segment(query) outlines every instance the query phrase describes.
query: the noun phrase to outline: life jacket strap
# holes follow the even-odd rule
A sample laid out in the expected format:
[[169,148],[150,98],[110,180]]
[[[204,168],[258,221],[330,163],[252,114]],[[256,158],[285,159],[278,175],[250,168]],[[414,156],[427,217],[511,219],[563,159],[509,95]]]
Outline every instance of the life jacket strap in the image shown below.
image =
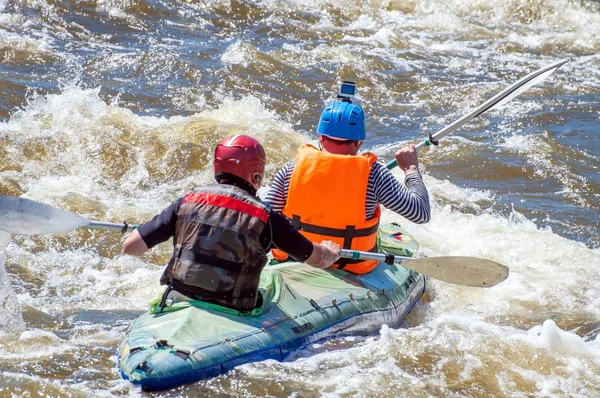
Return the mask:
[[343,248],[346,249],[351,249],[352,240],[355,235],[356,237],[356,230],[355,226],[351,225],[350,225],[348,226],[347,226],[344,232],[344,237]]
[[370,236],[377,233],[379,226],[379,222],[372,226],[367,228],[358,229],[354,226],[350,225],[343,229],[326,227],[316,225],[307,223],[301,221],[299,215],[293,215],[292,220],[292,224],[295,229],[310,233],[333,237],[344,238],[344,249],[350,249],[351,242],[353,238]]
[[161,312],[163,311],[166,306],[166,302],[169,294],[170,292],[173,288],[173,284],[171,283],[170,283],[165,290],[162,296],[159,306],[161,308]]

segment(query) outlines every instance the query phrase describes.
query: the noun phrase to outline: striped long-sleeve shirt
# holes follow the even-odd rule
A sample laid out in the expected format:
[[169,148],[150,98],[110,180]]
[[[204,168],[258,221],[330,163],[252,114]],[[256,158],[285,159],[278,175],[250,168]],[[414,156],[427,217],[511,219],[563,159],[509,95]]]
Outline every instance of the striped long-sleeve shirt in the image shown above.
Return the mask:
[[[400,184],[393,175],[383,164],[375,162],[371,169],[368,182],[365,207],[367,219],[371,219],[374,215],[378,203],[415,223],[427,223],[430,219],[431,215],[429,199],[427,190],[419,173],[408,174],[405,178],[404,185]],[[275,211],[281,212],[284,208],[287,200],[292,172],[295,165],[295,160],[288,163],[277,172],[271,188],[264,201],[270,204]]]

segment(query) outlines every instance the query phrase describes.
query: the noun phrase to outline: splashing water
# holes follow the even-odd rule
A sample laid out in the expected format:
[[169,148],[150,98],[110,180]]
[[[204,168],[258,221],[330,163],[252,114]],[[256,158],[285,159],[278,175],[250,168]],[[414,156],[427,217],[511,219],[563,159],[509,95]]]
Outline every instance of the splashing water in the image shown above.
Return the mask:
[[[301,143],[314,141],[316,123],[323,105],[335,96],[337,79],[356,79],[367,119],[368,137],[363,147],[386,161],[406,142],[415,142],[444,127],[529,72],[565,57],[572,60],[548,80],[498,109],[474,121],[440,143],[419,153],[420,167],[431,196],[433,217],[427,225],[413,225],[384,210],[384,221],[398,221],[421,243],[421,254],[482,256],[506,264],[512,273],[506,281],[488,290],[461,287],[430,280],[425,299],[409,316],[410,329],[382,329],[380,335],[364,339],[336,340],[313,346],[286,362],[269,361],[242,366],[227,375],[167,392],[165,396],[547,396],[594,397],[600,390],[598,350],[600,327],[600,140],[596,139],[600,114],[600,12],[596,1],[539,0],[449,1],[376,0],[365,2],[338,0],[267,1],[139,2],[112,0],[96,2],[0,2],[0,161],[0,194],[22,196],[96,220],[143,223],[193,186],[212,182],[211,159],[214,144],[226,134],[248,132],[264,143],[268,158],[265,186]],[[118,376],[114,350],[128,325],[161,290],[158,280],[173,248],[164,243],[138,259],[120,255],[120,234],[82,229],[49,236],[12,236],[0,233],[0,396],[135,396],[143,393]]]
[[18,300],[11,283],[11,279],[5,269],[6,255],[6,250],[10,237],[7,233],[0,231],[0,338],[2,335],[13,336],[19,336],[25,329],[25,323],[23,319],[21,307]]

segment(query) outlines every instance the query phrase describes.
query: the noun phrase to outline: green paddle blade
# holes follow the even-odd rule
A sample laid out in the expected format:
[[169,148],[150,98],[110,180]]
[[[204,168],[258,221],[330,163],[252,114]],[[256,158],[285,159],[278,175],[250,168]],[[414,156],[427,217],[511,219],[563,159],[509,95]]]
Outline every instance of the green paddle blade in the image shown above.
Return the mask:
[[24,198],[4,195],[0,195],[0,230],[11,233],[28,235],[49,234],[64,232],[89,225],[91,221],[70,212],[54,208],[50,206]]

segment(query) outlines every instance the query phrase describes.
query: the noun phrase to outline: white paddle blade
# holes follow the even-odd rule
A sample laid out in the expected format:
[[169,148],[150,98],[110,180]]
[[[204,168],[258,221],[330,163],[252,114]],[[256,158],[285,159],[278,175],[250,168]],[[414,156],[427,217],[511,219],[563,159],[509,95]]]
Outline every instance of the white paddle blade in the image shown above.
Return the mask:
[[88,225],[90,221],[84,218],[64,210],[57,209],[47,205],[27,199],[18,197],[4,195],[0,195],[0,230],[11,233],[29,235],[50,234],[68,231]]
[[558,68],[569,60],[562,60],[561,62],[548,67],[551,68],[543,72],[527,81],[515,91],[511,93],[506,97],[500,100],[494,107],[494,108],[498,109],[511,100],[530,88],[551,76]]
[[505,280],[509,275],[509,269],[504,265],[490,260],[472,257],[449,256],[447,257],[440,257],[422,258],[404,261],[400,264],[418,272],[446,282],[460,285],[480,287],[491,287]]
[[[542,68],[529,74],[505,89],[488,100],[474,110],[435,133],[428,139],[416,145],[417,150],[429,145],[438,140],[454,132],[468,122],[476,118],[482,114],[492,109],[497,109],[516,97],[525,91],[549,77],[561,66],[568,62],[567,58],[550,65]],[[386,166],[390,169],[398,165],[391,162]]]

